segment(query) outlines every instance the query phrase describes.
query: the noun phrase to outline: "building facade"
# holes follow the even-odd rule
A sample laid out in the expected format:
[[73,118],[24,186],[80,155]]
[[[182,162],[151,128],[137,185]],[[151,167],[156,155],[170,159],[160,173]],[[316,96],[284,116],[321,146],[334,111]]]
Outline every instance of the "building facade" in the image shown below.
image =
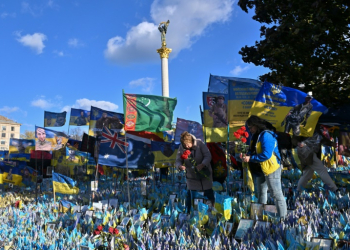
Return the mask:
[[11,138],[15,138],[19,139],[20,137],[20,128],[21,124],[14,121],[5,117],[0,115],[0,149],[1,151],[5,150],[9,150],[9,143]]

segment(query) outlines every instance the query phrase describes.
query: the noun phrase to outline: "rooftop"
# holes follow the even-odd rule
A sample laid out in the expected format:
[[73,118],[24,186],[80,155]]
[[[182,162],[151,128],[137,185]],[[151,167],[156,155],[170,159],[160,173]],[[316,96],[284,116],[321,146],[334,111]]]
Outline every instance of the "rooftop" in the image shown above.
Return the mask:
[[14,121],[4,116],[0,115],[0,124],[17,124],[21,125],[21,124]]

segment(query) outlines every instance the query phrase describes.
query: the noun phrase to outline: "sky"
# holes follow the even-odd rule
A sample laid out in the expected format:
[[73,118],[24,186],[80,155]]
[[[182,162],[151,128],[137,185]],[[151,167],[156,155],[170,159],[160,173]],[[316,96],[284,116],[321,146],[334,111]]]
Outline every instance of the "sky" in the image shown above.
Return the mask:
[[[252,19],[253,11],[246,13],[240,9],[235,0],[133,0],[124,1],[110,0],[97,1],[75,0],[40,0],[32,1],[0,0],[0,87],[1,91],[0,106],[0,114],[22,124],[21,133],[26,130],[34,131],[35,126],[44,126],[44,111],[58,112],[67,111],[68,122],[71,108],[79,108],[89,110],[93,106],[123,114],[122,89],[126,93],[137,94],[162,95],[161,80],[161,59],[156,50],[161,47],[161,37],[158,27],[160,22],[170,20],[166,36],[167,46],[172,49],[169,59],[169,92],[171,98],[177,98],[177,105],[174,112],[173,122],[179,118],[200,122],[200,114],[199,107],[202,103],[202,93],[208,90],[209,74],[257,79],[259,75],[267,73],[269,69],[244,63],[238,52],[246,45],[251,46],[260,38],[260,24]],[[53,130],[66,131],[74,127],[66,125]],[[86,132],[88,127],[80,127]]]

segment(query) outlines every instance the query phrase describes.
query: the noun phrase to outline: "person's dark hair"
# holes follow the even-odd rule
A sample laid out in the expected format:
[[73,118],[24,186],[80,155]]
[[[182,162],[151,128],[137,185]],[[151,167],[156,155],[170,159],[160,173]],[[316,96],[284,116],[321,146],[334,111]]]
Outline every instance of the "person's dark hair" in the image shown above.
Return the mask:
[[249,126],[256,126],[258,131],[257,132],[259,133],[265,130],[269,130],[275,132],[276,132],[276,128],[269,122],[265,120],[260,118],[260,117],[253,115],[251,116],[250,116],[246,122],[246,125]]

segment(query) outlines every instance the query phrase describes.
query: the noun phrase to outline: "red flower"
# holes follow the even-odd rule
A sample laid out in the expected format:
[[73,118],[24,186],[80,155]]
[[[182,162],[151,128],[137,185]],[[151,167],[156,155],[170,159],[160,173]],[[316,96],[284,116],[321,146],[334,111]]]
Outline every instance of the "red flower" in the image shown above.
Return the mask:
[[183,155],[182,153],[181,158],[184,160],[188,159],[188,155],[184,154]]
[[109,227],[109,231],[108,229],[109,233],[113,234],[114,230],[114,228],[113,227]]
[[95,230],[94,233],[95,235],[99,235],[101,232],[97,230]]
[[191,151],[189,150],[185,150],[181,156],[181,158],[185,160],[186,159],[188,159],[188,157],[191,153]]
[[99,225],[97,228],[98,231],[102,231],[103,227],[102,225]]
[[249,133],[247,132],[245,132],[244,135],[247,139],[249,137]]
[[114,230],[114,234],[118,235],[119,233],[119,231],[116,227]]
[[243,125],[240,129],[244,131],[246,131],[246,127],[244,126]]
[[241,129],[240,128],[237,132],[242,136],[244,136],[245,131]]
[[248,142],[247,141],[247,139],[245,138],[241,138],[241,141],[244,143]]
[[15,202],[15,207],[18,208],[19,206],[20,200],[19,200]]
[[189,155],[191,154],[191,151],[190,150],[186,150],[185,149],[184,154]]
[[236,132],[234,132],[234,136],[238,139],[240,138],[240,135]]

